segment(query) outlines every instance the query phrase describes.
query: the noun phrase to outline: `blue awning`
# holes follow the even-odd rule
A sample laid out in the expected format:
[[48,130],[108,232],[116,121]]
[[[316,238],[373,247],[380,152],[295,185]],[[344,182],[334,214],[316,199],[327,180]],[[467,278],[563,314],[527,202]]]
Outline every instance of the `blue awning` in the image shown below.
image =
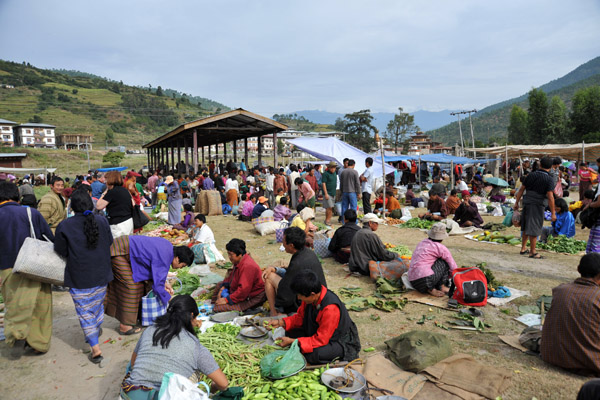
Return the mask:
[[123,171],[128,169],[128,167],[110,167],[108,168],[101,168],[97,169],[98,172],[102,172],[117,171]]

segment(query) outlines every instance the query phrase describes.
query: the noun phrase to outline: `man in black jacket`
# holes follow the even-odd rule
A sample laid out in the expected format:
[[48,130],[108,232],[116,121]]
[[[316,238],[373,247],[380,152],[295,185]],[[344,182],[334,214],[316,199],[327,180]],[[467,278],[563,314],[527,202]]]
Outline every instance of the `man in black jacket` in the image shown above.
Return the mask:
[[265,282],[265,291],[269,304],[271,316],[276,316],[282,313],[288,314],[296,312],[301,303],[297,298],[295,293],[291,290],[291,284],[295,280],[298,273],[304,270],[312,270],[317,276],[321,284],[327,288],[327,285],[321,263],[315,253],[310,249],[305,247],[306,236],[304,231],[297,227],[291,227],[284,231],[283,245],[287,253],[292,255],[290,262],[287,268],[282,268],[268,267],[263,273],[263,279]]
[[356,211],[352,209],[345,210],[344,216],[345,224],[336,230],[328,246],[329,251],[333,253],[335,260],[343,264],[348,262],[350,255],[350,249],[354,235],[361,229],[356,223],[357,217]]

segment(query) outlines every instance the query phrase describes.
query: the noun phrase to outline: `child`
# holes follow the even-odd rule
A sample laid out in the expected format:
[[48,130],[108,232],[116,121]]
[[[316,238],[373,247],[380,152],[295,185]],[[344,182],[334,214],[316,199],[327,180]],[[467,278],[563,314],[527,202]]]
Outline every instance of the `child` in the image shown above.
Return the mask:
[[180,223],[173,226],[174,229],[186,230],[191,226],[194,219],[194,215],[193,213],[191,204],[186,204],[183,206],[185,213],[184,219]]
[[415,197],[415,196],[412,190],[413,189],[413,185],[412,184],[408,184],[407,189],[407,191],[405,195],[405,204],[410,205],[412,205],[412,201]]
[[547,226],[543,228],[540,240],[544,244],[550,235],[554,236],[563,235],[569,238],[575,236],[575,219],[572,213],[568,211],[568,206],[566,202],[562,197],[555,200],[556,219],[551,226]]
[[242,211],[239,217],[240,220],[245,221],[251,221],[252,217],[252,212],[256,203],[257,199],[256,195],[252,194],[251,196],[250,194],[250,200],[247,200],[243,205]]
[[291,214],[291,210],[287,207],[287,198],[285,197],[281,197],[278,205],[273,209],[274,217],[275,221],[279,221],[286,220],[286,221],[290,218]]
[[283,188],[278,188],[277,190],[277,194],[275,200],[275,204],[279,205],[280,203],[281,198],[284,197],[284,193]]

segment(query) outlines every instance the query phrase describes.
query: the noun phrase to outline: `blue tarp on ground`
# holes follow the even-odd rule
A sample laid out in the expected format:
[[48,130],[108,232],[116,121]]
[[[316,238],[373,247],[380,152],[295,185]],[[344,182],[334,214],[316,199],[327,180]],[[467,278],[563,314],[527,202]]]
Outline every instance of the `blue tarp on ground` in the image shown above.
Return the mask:
[[128,167],[109,167],[107,168],[101,168],[97,169],[98,172],[102,172],[117,171],[123,171],[128,169]]

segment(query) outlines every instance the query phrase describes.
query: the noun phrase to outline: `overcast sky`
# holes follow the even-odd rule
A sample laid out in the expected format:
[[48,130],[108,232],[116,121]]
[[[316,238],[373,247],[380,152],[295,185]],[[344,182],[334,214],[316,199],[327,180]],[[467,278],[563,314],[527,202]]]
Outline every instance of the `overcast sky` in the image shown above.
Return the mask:
[[526,93],[532,86],[538,86],[563,75],[600,54],[600,0],[507,0],[497,1],[425,0],[261,1],[135,0],[104,1],[58,0],[0,0],[0,58],[17,62],[26,61],[38,67],[75,69],[136,85],[170,88],[216,100],[234,108],[239,107],[268,116],[277,113],[313,109],[344,113],[369,108],[373,111],[395,111],[400,106],[409,111],[469,108],[479,108]]

